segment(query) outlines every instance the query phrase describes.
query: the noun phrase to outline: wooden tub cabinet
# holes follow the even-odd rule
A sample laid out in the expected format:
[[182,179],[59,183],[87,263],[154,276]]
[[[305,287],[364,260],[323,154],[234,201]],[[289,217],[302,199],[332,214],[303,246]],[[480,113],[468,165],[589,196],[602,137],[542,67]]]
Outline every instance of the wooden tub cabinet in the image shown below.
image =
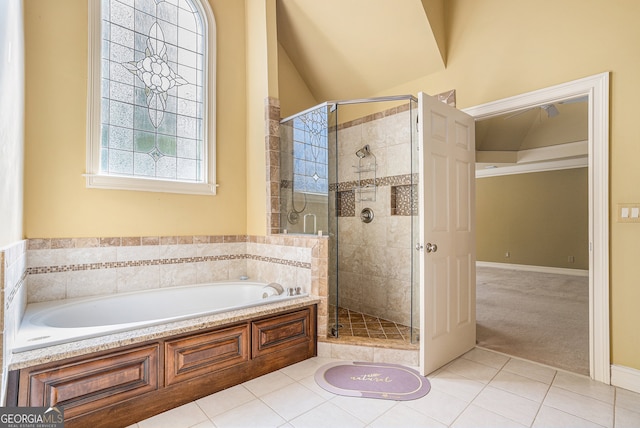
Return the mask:
[[316,304],[293,310],[213,328],[136,344],[116,349],[20,369],[10,372],[7,406],[58,406],[64,408],[65,427],[125,427],[170,409],[314,356],[317,352],[316,317]]

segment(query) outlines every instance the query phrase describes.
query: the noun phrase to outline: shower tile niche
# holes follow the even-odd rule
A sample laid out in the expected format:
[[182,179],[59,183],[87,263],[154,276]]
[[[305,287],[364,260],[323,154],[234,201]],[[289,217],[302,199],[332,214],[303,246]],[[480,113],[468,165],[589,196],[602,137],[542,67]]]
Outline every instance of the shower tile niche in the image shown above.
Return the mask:
[[355,192],[352,190],[346,190],[344,191],[336,191],[336,217],[355,217]]
[[391,187],[391,200],[390,198],[391,215],[402,216],[414,216],[418,214],[417,209],[418,205],[416,185],[400,185]]

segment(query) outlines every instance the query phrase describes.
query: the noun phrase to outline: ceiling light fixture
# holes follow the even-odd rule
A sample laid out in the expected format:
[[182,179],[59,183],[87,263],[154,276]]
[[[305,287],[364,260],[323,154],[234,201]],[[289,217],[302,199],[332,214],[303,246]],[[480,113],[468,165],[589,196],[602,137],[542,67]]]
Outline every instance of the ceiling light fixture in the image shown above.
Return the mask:
[[547,114],[549,118],[555,117],[556,116],[560,114],[560,113],[557,108],[554,104],[548,104],[546,105],[542,105],[541,107]]

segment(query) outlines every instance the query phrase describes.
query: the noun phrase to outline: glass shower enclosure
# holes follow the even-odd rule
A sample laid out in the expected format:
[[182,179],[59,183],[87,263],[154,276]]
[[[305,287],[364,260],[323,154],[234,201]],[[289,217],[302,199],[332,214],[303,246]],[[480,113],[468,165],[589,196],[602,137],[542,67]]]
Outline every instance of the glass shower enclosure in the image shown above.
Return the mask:
[[280,191],[281,233],[323,235],[329,237],[329,336],[338,338],[351,336],[371,340],[392,340],[399,343],[416,344],[419,337],[419,268],[414,248],[418,240],[418,184],[417,101],[412,95],[326,102],[282,120],[280,127]]

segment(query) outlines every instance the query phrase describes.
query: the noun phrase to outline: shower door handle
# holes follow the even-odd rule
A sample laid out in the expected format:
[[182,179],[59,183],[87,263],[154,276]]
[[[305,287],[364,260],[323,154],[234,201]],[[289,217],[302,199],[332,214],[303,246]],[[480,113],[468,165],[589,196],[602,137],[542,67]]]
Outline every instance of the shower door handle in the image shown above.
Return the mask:
[[435,244],[428,243],[425,245],[425,249],[427,253],[436,252],[437,250],[437,245]]

